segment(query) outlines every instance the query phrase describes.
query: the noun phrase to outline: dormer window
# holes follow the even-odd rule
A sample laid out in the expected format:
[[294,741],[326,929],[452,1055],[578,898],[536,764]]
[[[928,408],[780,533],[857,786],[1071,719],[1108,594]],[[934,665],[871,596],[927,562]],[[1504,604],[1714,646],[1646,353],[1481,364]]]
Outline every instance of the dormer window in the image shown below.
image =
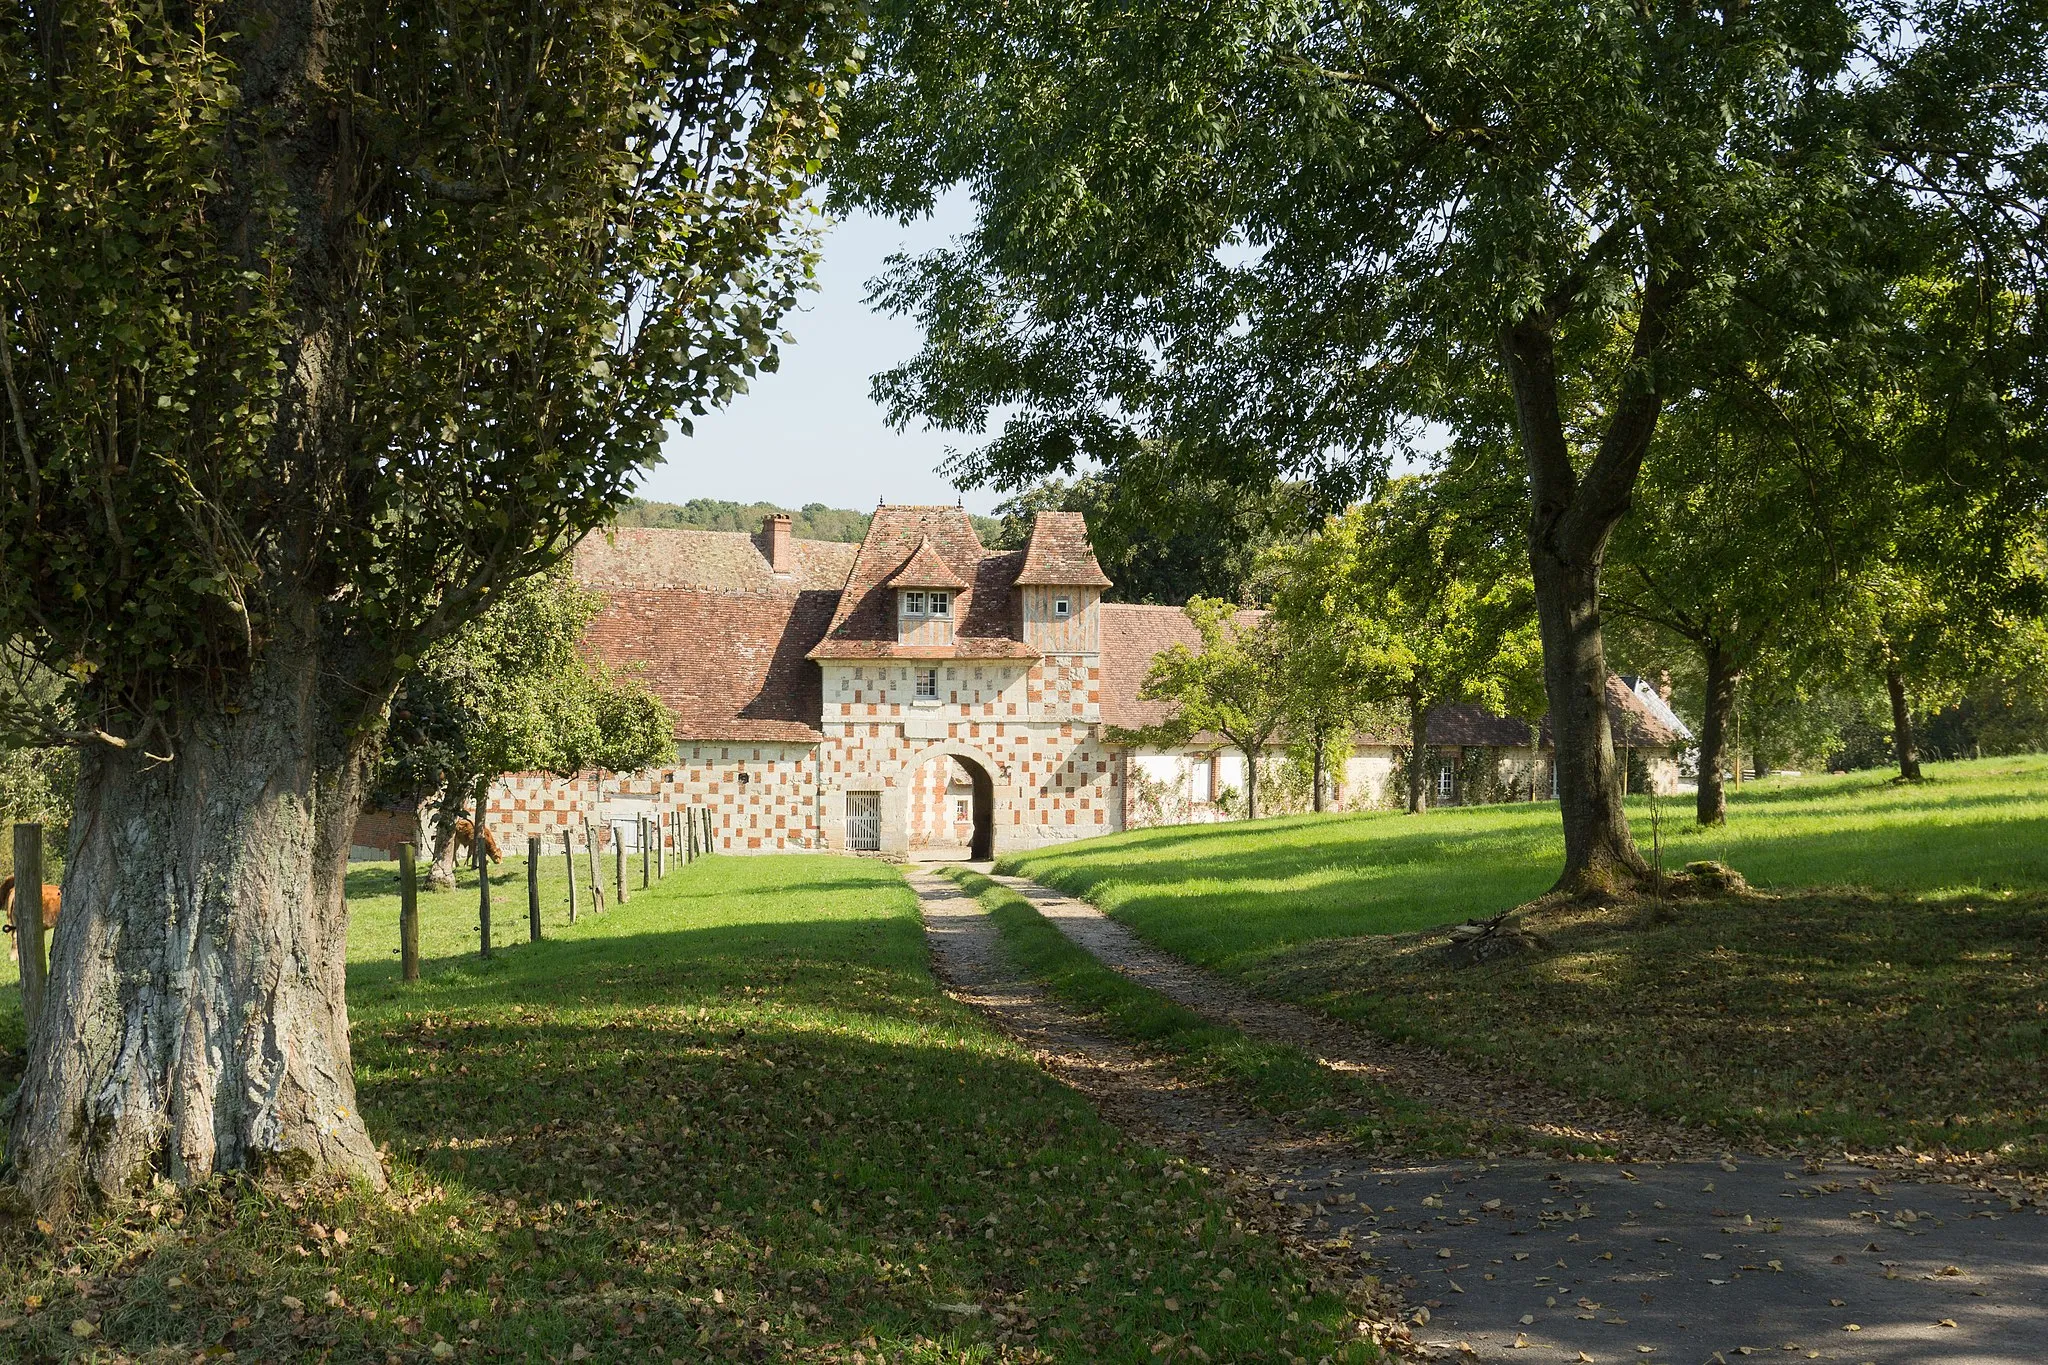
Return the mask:
[[1058,597],[1054,603],[1054,615],[1056,619],[1066,619],[1072,614],[1071,599],[1064,597]]
[[926,614],[926,593],[920,590],[912,590],[903,592],[903,614],[907,616],[922,616]]
[[933,591],[926,594],[929,616],[941,618],[950,618],[950,592],[940,591]]

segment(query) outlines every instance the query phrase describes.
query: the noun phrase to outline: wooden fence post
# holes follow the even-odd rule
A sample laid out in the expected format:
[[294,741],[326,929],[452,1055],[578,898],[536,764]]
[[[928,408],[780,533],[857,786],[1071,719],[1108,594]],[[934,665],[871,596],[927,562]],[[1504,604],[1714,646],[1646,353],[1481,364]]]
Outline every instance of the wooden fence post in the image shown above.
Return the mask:
[[641,862],[641,887],[644,891],[651,886],[651,851],[649,845],[653,829],[653,820],[644,815],[637,818],[637,828],[640,842]]
[[42,914],[43,858],[42,825],[27,822],[14,825],[13,845],[15,886],[12,905],[26,1035],[32,1036],[46,996],[47,972]]
[[573,836],[566,827],[562,832],[567,873],[569,922],[573,924],[577,921],[576,870],[573,849]]
[[650,817],[650,825],[655,832],[654,859],[656,880],[664,879],[667,874],[666,856],[668,819],[665,811],[654,817]]
[[490,864],[488,854],[481,854],[479,882],[479,923],[481,942],[481,958],[488,959],[492,956],[491,895]]
[[696,817],[696,807],[687,807],[683,815],[685,825],[689,860],[694,862],[699,855],[698,842],[698,823]]
[[715,852],[715,832],[712,809],[707,805],[703,810],[703,819],[705,827],[705,850],[707,854]]
[[616,903],[623,906],[629,902],[629,890],[626,872],[626,863],[623,839],[617,829],[613,827],[612,834],[614,843],[615,881]]
[[410,841],[398,844],[401,907],[399,924],[402,982],[417,982],[419,978],[418,884],[415,846]]
[[528,836],[528,900],[530,941],[537,942],[542,938],[539,872],[542,842],[540,836]]
[[591,909],[593,913],[602,913],[605,907],[602,883],[599,869],[597,828],[586,818],[584,823],[586,838],[586,858],[591,896]]

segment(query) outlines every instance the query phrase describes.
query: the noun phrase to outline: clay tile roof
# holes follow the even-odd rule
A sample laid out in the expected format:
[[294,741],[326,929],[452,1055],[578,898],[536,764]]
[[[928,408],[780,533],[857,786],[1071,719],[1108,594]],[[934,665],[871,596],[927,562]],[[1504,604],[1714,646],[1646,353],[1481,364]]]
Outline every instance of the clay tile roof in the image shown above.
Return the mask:
[[[1038,653],[1023,644],[1010,592],[1023,561],[1022,552],[989,553],[982,545],[966,512],[956,506],[878,506],[851,570],[829,631],[810,653],[812,658],[1036,658]],[[941,647],[908,647],[897,644],[895,589],[901,582],[897,575],[928,548],[945,568],[972,566],[952,601],[955,643]]]
[[814,589],[753,593],[670,587],[613,588],[585,636],[586,645],[611,666],[635,670],[675,714],[679,740],[814,742],[821,738],[822,674],[805,654],[825,632],[838,600],[837,592]]
[[577,578],[590,587],[657,587],[696,588],[733,592],[791,593],[809,590],[837,591],[843,584],[860,548],[855,544],[799,539],[790,541],[796,572],[779,578],[770,568],[763,537],[749,533],[649,528],[621,528],[586,536],[574,553]]
[[1529,748],[1531,742],[1531,728],[1525,721],[1500,715],[1480,706],[1467,703],[1449,703],[1432,708],[1427,715],[1425,725],[1427,742],[1433,745]]
[[[1171,703],[1144,699],[1138,695],[1155,656],[1179,643],[1199,652],[1202,637],[1179,607],[1112,603],[1103,603],[1098,609],[1100,616],[1101,717],[1104,725],[1134,730],[1167,721]],[[1241,610],[1234,619],[1240,628],[1256,623],[1264,613]]]
[[916,549],[900,568],[885,581],[890,588],[934,588],[959,590],[970,585],[949,566],[926,536],[920,540]]
[[[1653,712],[1634,691],[1617,676],[1609,675],[1605,690],[1613,742],[1618,746],[1658,748],[1683,746],[1686,740]],[[1549,718],[1545,716],[1541,730],[1541,743],[1548,748],[1553,744]]]
[[1093,553],[1084,516],[1077,512],[1043,511],[1036,516],[1023,567],[1015,580],[1017,586],[1090,586],[1105,588],[1112,584],[1100,567]]

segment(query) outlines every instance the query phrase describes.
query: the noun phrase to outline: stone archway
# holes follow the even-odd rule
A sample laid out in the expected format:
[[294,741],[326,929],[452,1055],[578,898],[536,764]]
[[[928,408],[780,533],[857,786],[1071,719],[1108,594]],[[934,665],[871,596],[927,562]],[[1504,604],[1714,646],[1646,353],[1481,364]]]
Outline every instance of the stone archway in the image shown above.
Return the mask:
[[[999,814],[1009,803],[1001,766],[979,749],[953,741],[941,741],[912,754],[895,769],[885,798],[890,808],[883,820],[885,831],[895,836],[886,851],[911,859],[923,854],[938,858],[987,860],[1001,850]],[[936,785],[935,775],[945,775]]]

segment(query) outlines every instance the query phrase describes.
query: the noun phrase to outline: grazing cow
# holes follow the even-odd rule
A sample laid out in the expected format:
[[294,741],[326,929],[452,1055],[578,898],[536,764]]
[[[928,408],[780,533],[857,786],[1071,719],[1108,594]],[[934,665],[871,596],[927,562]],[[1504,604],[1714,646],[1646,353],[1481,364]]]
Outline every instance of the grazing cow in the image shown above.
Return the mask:
[[[61,900],[60,888],[46,883],[42,888],[42,921],[45,929],[53,929],[56,923]],[[10,875],[4,881],[0,881],[0,908],[4,908],[4,913],[6,929],[11,932],[14,928],[13,897],[15,878]]]
[[489,861],[502,861],[502,856],[491,832],[486,828],[479,834],[471,820],[466,817],[457,820],[454,833],[454,845],[456,856],[460,858],[469,852],[473,842],[477,843],[484,858]]

